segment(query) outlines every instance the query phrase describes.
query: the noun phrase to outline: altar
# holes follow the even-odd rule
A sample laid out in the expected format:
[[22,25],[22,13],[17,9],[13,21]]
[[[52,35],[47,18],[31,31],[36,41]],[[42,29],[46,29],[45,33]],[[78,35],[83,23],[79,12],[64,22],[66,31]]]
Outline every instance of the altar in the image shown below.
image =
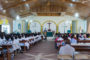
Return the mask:
[[47,37],[53,37],[53,32],[47,32]]
[[[53,37],[53,34],[56,32],[56,25],[50,21],[45,24],[44,25],[44,29],[43,27],[44,31],[45,32],[46,32],[45,36],[49,37]],[[53,28],[54,26],[55,28]]]

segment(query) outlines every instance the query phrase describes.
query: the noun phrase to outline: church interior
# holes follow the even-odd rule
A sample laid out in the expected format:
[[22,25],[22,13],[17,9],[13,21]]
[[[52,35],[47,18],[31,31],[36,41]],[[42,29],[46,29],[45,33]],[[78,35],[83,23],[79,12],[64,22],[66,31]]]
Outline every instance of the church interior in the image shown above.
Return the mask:
[[0,60],[90,60],[90,0],[0,0]]

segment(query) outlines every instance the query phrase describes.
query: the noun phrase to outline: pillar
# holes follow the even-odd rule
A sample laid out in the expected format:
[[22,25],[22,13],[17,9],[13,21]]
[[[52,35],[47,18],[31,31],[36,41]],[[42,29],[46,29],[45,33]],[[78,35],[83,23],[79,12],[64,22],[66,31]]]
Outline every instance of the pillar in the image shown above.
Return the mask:
[[43,32],[43,26],[41,24],[41,35]]
[[77,21],[72,21],[72,33],[77,33]]
[[87,33],[90,33],[90,18],[88,18],[87,21]]
[[57,24],[56,26],[56,33],[58,33],[58,30],[59,26]]
[[22,33],[23,33],[24,21],[22,21],[22,25],[21,29]]
[[70,28],[72,34],[72,24],[70,27]]
[[11,20],[12,19],[8,20],[10,25],[10,33],[14,32],[13,31],[13,19]]

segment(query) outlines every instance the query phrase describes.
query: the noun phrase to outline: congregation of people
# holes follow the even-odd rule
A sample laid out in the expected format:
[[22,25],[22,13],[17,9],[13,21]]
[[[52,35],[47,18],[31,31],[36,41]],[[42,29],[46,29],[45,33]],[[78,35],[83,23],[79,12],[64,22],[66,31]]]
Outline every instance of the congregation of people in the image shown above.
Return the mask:
[[[30,49],[43,40],[44,37],[44,39],[46,38],[42,35],[40,34],[42,33],[27,33],[17,34],[13,33],[9,34],[1,33],[0,36],[0,60],[14,60],[14,56],[18,54],[23,53],[30,50]],[[72,46],[74,45],[78,45],[85,44],[89,45],[90,43],[90,42],[83,42],[86,41],[90,41],[90,34],[86,34],[82,33],[80,34],[70,33],[66,33],[60,34],[62,33],[56,33],[55,37],[54,35],[55,39],[55,47],[58,51],[59,55],[69,55],[74,56],[74,55],[76,51],[75,47]]]
[[9,34],[1,33],[0,36],[0,60],[3,59],[1,60],[6,60],[4,59],[9,60],[14,60],[14,56],[19,53],[23,53],[24,51],[28,51],[29,50],[33,47],[34,47],[35,44],[39,43],[42,39],[41,33],[32,33],[28,34],[30,33],[15,34],[13,33]]
[[[73,45],[77,46],[82,45],[82,46],[87,45],[85,46],[90,45],[90,42],[83,42],[86,41],[90,41],[90,34],[86,34],[82,33],[81,34],[77,34],[73,33],[75,34],[71,33],[73,34],[69,33],[60,34],[62,33],[56,33],[56,34],[55,38],[56,36],[55,41],[55,47],[58,51],[60,56],[61,55],[69,55],[73,56],[74,55],[76,50],[73,46]],[[78,49],[80,48],[78,47],[77,47]],[[89,49],[89,48],[88,47],[88,49]],[[82,48],[82,50],[83,50],[83,49]]]

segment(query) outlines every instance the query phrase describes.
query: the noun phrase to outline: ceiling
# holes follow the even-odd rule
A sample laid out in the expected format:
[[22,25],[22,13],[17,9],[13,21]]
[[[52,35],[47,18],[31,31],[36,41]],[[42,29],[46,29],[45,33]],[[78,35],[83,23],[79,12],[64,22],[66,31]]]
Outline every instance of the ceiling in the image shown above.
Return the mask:
[[0,0],[0,14],[5,15],[9,17],[12,17],[13,18],[17,16],[17,15],[21,15],[19,16],[23,17],[31,15],[46,16],[60,16],[62,12],[63,12],[68,15],[74,15],[75,13],[79,13],[81,18],[86,18],[90,16],[90,0]]

